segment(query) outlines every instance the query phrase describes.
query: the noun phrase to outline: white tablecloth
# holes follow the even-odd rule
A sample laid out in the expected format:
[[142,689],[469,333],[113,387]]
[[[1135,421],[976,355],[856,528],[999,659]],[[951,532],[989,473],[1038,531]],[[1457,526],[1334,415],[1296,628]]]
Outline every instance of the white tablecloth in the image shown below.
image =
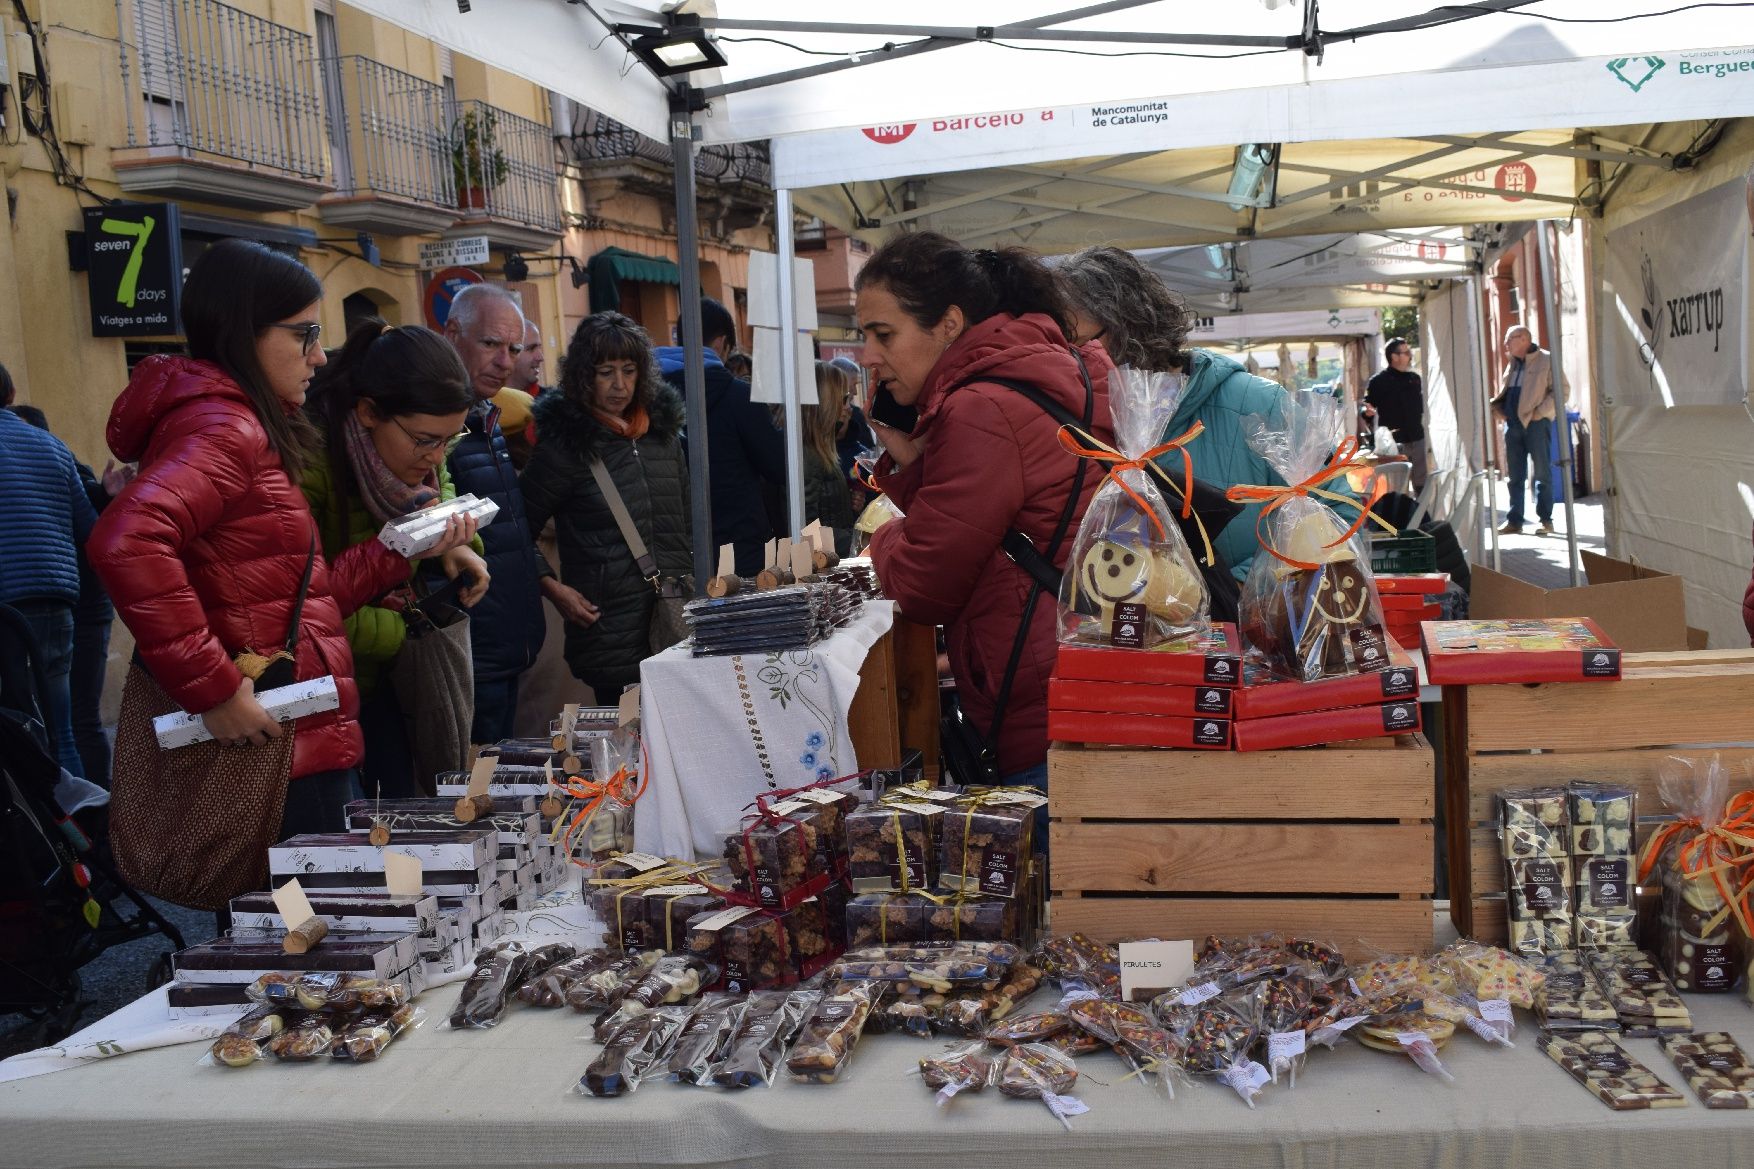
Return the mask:
[[746,807],[759,793],[804,785],[858,770],[846,720],[867,651],[894,623],[892,602],[866,602],[856,619],[811,649],[773,654],[694,657],[682,645],[646,660],[641,668],[641,724],[648,774],[635,817],[635,839],[638,850],[662,856],[718,855],[725,833],[735,829]]
[[[239,1166],[324,1166],[330,1169],[627,1169],[632,1166],[691,1166],[739,1169],[1259,1169],[1264,1166],[1330,1169],[1745,1169],[1754,1164],[1754,1112],[1707,1111],[1689,1091],[1685,1108],[1612,1113],[1536,1049],[1531,1016],[1520,1012],[1516,1049],[1493,1049],[1463,1031],[1442,1051],[1453,1085],[1419,1072],[1409,1060],[1348,1044],[1314,1054],[1294,1090],[1267,1088],[1252,1112],[1229,1089],[1208,1080],[1167,1102],[1107,1052],[1080,1057],[1076,1093],[1089,1107],[1068,1132],[1037,1102],[1008,1099],[991,1090],[938,1107],[911,1069],[944,1044],[897,1034],[866,1037],[837,1085],[778,1084],[736,1093],[652,1081],[621,1100],[584,1099],[569,1092],[597,1051],[584,1016],[513,1005],[499,1027],[484,1031],[440,1030],[458,992],[453,987],[422,996],[426,1025],[398,1039],[379,1062],[356,1065],[265,1064],[241,1070],[197,1066],[204,1046],[174,1047],[103,1060],[69,1073],[0,1084],[0,1169],[235,1169]],[[1727,1030],[1754,1051],[1754,1016],[1739,998],[1689,995],[1697,1027]],[[1628,1051],[1672,1085],[1682,1081],[1651,1039],[1624,1041]]]

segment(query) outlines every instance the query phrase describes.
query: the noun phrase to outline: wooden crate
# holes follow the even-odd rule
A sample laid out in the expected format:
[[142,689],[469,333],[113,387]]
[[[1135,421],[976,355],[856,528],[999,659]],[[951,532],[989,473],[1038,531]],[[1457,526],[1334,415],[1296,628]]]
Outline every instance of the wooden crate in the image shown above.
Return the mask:
[[1669,816],[1657,795],[1658,777],[1668,756],[1717,750],[1729,770],[1732,790],[1754,787],[1754,650],[1626,653],[1622,681],[1445,687],[1444,696],[1447,833],[1452,920],[1461,934],[1502,944],[1507,938],[1503,864],[1495,827],[1495,794],[1507,788],[1562,785],[1579,779],[1629,784],[1638,790],[1637,844]]
[[1423,736],[1413,735],[1294,750],[1245,753],[1178,751],[1054,743],[1049,752],[1052,926],[1056,932],[1080,931],[1102,940],[1145,936],[1182,937],[1284,930],[1333,939],[1359,954],[1379,949],[1426,951],[1431,946],[1435,791],[1433,753]]

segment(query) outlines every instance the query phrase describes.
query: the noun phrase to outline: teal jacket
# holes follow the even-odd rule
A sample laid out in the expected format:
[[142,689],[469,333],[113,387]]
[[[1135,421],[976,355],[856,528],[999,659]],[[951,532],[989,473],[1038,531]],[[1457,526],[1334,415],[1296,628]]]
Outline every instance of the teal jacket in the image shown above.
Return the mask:
[[[1203,433],[1187,445],[1196,477],[1210,484],[1225,488],[1238,484],[1281,486],[1286,481],[1247,443],[1242,420],[1249,415],[1264,415],[1273,425],[1282,425],[1289,393],[1275,382],[1249,373],[1240,363],[1222,354],[1196,349],[1191,351],[1187,370],[1189,381],[1179,407],[1159,441],[1181,435],[1196,419],[1205,425]],[[1214,540],[1215,547],[1231,565],[1237,579],[1245,579],[1259,547],[1255,527],[1262,503],[1248,503]],[[1182,475],[1181,456],[1171,451],[1157,461],[1174,477]],[[1357,511],[1336,507],[1349,524]],[[1349,494],[1342,482],[1333,489]]]

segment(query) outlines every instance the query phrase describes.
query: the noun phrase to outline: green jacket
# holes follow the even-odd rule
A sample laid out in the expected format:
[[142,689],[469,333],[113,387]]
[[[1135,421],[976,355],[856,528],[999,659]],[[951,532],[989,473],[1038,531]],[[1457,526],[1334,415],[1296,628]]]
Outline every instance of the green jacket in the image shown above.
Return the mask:
[[[332,488],[331,472],[326,452],[316,452],[303,471],[301,485],[318,525],[324,554],[331,559],[343,550],[376,538],[382,526],[375,521],[355,491],[343,499]],[[375,605],[365,605],[344,619],[344,628],[353,653],[356,679],[362,701],[371,695],[386,666],[402,648],[406,627],[400,612]],[[445,465],[441,463],[438,468],[441,501],[452,499],[456,494]],[[413,578],[415,568],[410,564],[409,580]],[[473,545],[480,552],[479,537]]]
[[[1242,420],[1249,415],[1264,415],[1274,424],[1281,424],[1289,392],[1276,383],[1248,372],[1240,363],[1222,354],[1196,349],[1190,352],[1187,389],[1160,441],[1180,435],[1197,419],[1205,424],[1203,433],[1187,445],[1196,477],[1222,489],[1238,484],[1283,486],[1284,480],[1246,441]],[[1245,579],[1259,548],[1255,525],[1263,503],[1248,503],[1214,540],[1215,547],[1231,565],[1237,579]],[[1156,460],[1178,480],[1182,473],[1181,456],[1172,451]],[[1334,508],[1350,523],[1357,509]],[[1350,494],[1343,483],[1332,486],[1337,492]]]

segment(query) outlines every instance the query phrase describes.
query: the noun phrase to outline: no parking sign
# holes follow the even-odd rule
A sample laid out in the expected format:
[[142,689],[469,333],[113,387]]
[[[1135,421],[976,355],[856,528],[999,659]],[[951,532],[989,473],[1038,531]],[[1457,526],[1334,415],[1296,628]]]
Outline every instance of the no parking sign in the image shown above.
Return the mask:
[[425,317],[429,326],[436,330],[442,330],[448,317],[452,301],[461,290],[469,285],[482,282],[483,277],[472,269],[461,267],[452,267],[440,270],[427,283],[423,300]]

